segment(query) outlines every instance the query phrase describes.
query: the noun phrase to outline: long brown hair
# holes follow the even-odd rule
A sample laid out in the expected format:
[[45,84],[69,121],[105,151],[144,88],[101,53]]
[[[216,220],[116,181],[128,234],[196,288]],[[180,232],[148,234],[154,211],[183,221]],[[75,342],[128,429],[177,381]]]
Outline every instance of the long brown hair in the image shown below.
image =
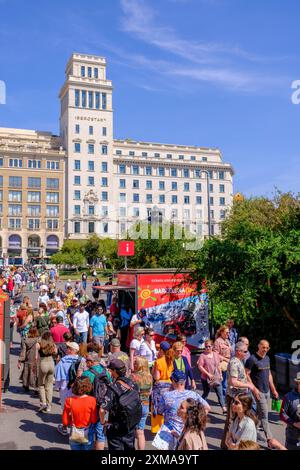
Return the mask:
[[204,431],[206,426],[207,418],[206,412],[204,406],[200,403],[193,399],[187,397],[186,401],[187,405],[187,415],[184,428],[184,432],[191,431],[189,432],[194,432],[200,435],[201,431]]
[[48,331],[47,331],[42,334],[40,345],[40,349],[44,355],[48,356],[49,355],[54,355],[56,352],[56,346],[53,340],[51,333]]
[[151,385],[153,380],[149,370],[149,363],[146,357],[140,356],[136,356],[134,360],[135,360],[135,365],[134,369],[135,369],[133,373],[134,379],[138,384],[145,385]]
[[[240,393],[235,396],[235,400],[236,398],[241,402],[244,412],[245,416],[249,417],[250,418],[254,421],[256,427],[258,423],[258,419],[251,409],[252,407],[253,400],[251,396],[246,393],[242,392],[244,393]],[[234,419],[237,415],[238,414],[234,414]]]
[[168,367],[169,367],[173,364],[174,358],[174,352],[172,348],[171,348],[166,351],[164,351],[164,356]]

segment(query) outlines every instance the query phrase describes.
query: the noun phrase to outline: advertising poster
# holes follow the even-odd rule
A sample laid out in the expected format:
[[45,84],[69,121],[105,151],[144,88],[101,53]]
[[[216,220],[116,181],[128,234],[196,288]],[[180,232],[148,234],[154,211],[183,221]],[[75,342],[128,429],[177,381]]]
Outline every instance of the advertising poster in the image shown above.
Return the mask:
[[177,334],[183,333],[187,338],[187,344],[192,348],[202,348],[204,342],[209,336],[208,313],[208,300],[205,288],[198,294],[196,285],[192,285],[186,281],[186,275],[182,274],[138,274],[138,310],[144,308],[147,313],[147,318],[151,323],[159,338],[168,338],[175,341]]

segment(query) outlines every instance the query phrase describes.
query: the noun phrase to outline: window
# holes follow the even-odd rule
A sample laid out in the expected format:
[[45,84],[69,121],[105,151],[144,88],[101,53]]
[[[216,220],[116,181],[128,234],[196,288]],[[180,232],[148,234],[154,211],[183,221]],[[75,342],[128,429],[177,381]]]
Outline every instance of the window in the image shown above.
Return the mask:
[[32,203],[40,203],[41,201],[41,192],[37,191],[28,191],[27,196],[27,202]]
[[23,164],[22,166],[22,159],[9,159],[9,167],[13,167],[22,168]]
[[166,154],[166,158],[168,159],[172,159],[172,154]]
[[108,199],[108,193],[105,191],[101,193],[101,200],[103,201],[107,201]]
[[165,195],[159,195],[159,203],[164,204],[165,202]]
[[48,168],[46,169],[53,170],[59,170],[59,162],[57,161],[47,161],[46,167]]
[[[9,176],[9,187],[13,187],[17,188],[22,187],[22,177],[13,176]],[[3,178],[1,175],[1,186],[3,186]]]
[[125,174],[126,172],[126,166],[124,164],[120,164],[122,165],[119,165],[119,173],[121,174]]
[[178,187],[177,182],[172,182],[172,191],[177,191]]
[[93,126],[89,126],[89,135],[93,135]]
[[120,179],[119,182],[119,187],[123,189],[127,188],[126,187],[126,180],[124,179]]
[[79,233],[81,232],[80,223],[81,222],[74,222],[74,233]]
[[197,169],[195,170],[194,171],[194,177],[196,178],[200,178],[201,176],[201,170]]
[[81,180],[80,176],[76,175],[78,176],[74,176],[74,185],[79,185],[81,184]]
[[94,78],[97,79],[98,79],[98,68],[94,68]]
[[225,172],[224,171],[220,171],[219,174],[219,178],[220,180],[224,180],[225,178]]
[[46,188],[49,189],[59,189],[59,179],[57,178],[47,178],[46,183]]
[[183,177],[188,178],[190,177],[189,170],[190,169],[183,169]]
[[39,230],[40,228],[40,219],[28,219],[28,228],[31,230]]
[[[9,191],[8,200],[10,202],[22,202],[22,191]],[[1,192],[1,197],[2,195],[2,190]],[[2,201],[2,196],[1,199]]]
[[152,181],[148,180],[146,182],[146,189],[148,190],[152,190]]
[[101,211],[101,213],[103,217],[107,217],[108,215],[108,207],[106,206],[102,206]]
[[108,149],[107,145],[102,145],[101,151],[102,153],[102,155],[107,155],[108,153]]
[[156,158],[160,158],[160,153],[154,153],[154,157]]
[[81,66],[81,77],[85,77],[85,66]]
[[94,186],[94,177],[90,176],[88,178],[88,185],[90,186]]
[[152,167],[146,167],[146,173],[144,173],[148,176],[151,176],[152,174]]
[[207,161],[207,157],[202,157],[202,161]]
[[47,229],[50,230],[58,230],[58,220],[56,219],[47,219]]
[[192,156],[190,157],[191,161],[195,161],[196,159],[196,157],[194,156]]
[[80,133],[80,126],[81,125],[77,124],[75,126],[75,133],[78,134]]
[[178,210],[176,209],[172,209],[171,214],[171,219],[176,219],[178,216]]
[[0,161],[0,167],[3,167],[3,159],[1,156]]
[[184,160],[184,155],[180,155],[178,156],[179,160]]
[[208,172],[210,180],[211,179],[213,179],[213,171],[209,170]]
[[135,189],[139,189],[139,180],[133,180],[133,188]]
[[86,100],[86,96],[87,98],[86,92],[84,89],[82,92],[82,107],[85,108],[86,108],[86,103],[87,105]]
[[41,206],[39,205],[31,205],[27,207],[28,212],[28,216],[35,217],[39,217],[41,214]]
[[9,219],[9,223],[8,225],[9,229],[13,229],[13,230],[17,229],[21,229],[21,219]]
[[89,205],[88,208],[88,214],[92,216],[95,215],[95,207],[93,205]]
[[196,228],[196,233],[198,236],[202,236],[202,225],[201,223],[197,223]]
[[220,213],[220,219],[225,219],[226,215],[226,210],[221,210]]
[[94,154],[94,144],[88,144],[88,154]]
[[88,67],[88,78],[92,78],[92,67]]
[[188,196],[184,196],[184,204],[190,204],[190,197]]
[[107,128],[106,127],[102,127],[102,136],[107,136]]
[[108,178],[106,177],[102,177],[101,180],[101,186],[103,187],[107,187],[108,185]]
[[214,205],[214,198],[212,197],[208,198],[210,199],[210,205]]
[[190,218],[190,210],[188,209],[184,209],[184,218],[185,220],[189,220]]
[[[0,187],[3,187],[3,177],[4,176],[0,175]],[[20,177],[18,178],[21,178],[21,182],[20,187],[22,186],[22,178]],[[9,183],[9,186],[11,186],[11,183]],[[11,178],[10,176],[9,178]]]
[[75,143],[74,146],[74,152],[76,153],[80,153],[81,151],[81,144],[79,143]]
[[165,190],[165,182],[163,181],[159,181],[159,190]]
[[88,161],[88,171],[94,171],[94,161]]
[[101,165],[101,171],[103,172],[107,172],[108,170],[107,162],[102,162]]
[[[40,189],[41,187],[41,178],[33,177],[28,177],[28,187],[31,188]],[[48,182],[48,177],[47,180]]]
[[214,210],[211,210],[210,213],[211,219],[214,219]]
[[57,192],[47,192],[46,195],[46,203],[51,203],[58,204],[59,202],[59,193]]
[[133,151],[129,151],[129,156],[135,156],[135,152]]
[[189,183],[185,182],[184,185],[184,191],[189,191],[190,189]]
[[41,167],[41,160],[28,160],[28,168],[36,169],[40,169]]
[[163,167],[159,167],[158,170],[158,176],[165,176],[165,169]]
[[119,201],[122,202],[126,202],[126,193],[119,193]]
[[142,157],[147,157],[148,155],[148,153],[146,152],[142,152],[141,156],[142,154]]
[[126,217],[126,207],[120,207],[119,210],[119,216],[122,217]]
[[177,177],[177,169],[175,168],[171,168],[171,177]]
[[96,109],[100,109],[100,94],[99,92],[95,92],[95,107]]
[[52,206],[46,205],[46,216],[49,217],[57,217],[59,214],[59,206]]
[[197,209],[196,212],[196,219],[201,219],[201,221],[203,216],[202,213],[202,209]]
[[148,203],[152,203],[152,194],[146,194],[146,202]]
[[224,184],[220,184],[219,187],[219,191],[220,193],[224,193],[225,191],[225,185]]
[[196,183],[196,190],[197,192],[201,192],[202,191],[202,187],[201,183]]
[[133,217],[139,217],[140,212],[139,209],[140,208],[135,208],[134,206],[133,211]]
[[122,151],[120,150],[116,150],[116,155],[120,156],[121,154],[122,156]]
[[89,108],[93,108],[93,93],[92,91],[88,91],[88,106]]
[[106,93],[102,93],[102,109],[105,110],[107,109],[107,95]]
[[225,205],[225,198],[224,197],[220,197],[220,201],[219,204],[221,205]]
[[76,200],[80,200],[81,198],[81,191],[79,190],[75,190],[74,193],[74,199]]
[[11,216],[21,216],[22,214],[22,205],[16,204],[9,204],[8,207],[8,215]]
[[75,107],[79,107],[80,105],[80,90],[76,89],[75,90]]
[[196,203],[197,205],[201,205],[202,203],[202,197],[200,196],[196,196]]
[[3,201],[3,192],[1,189],[0,194],[0,201]]
[[133,195],[133,202],[139,202],[139,194],[135,193]]
[[74,163],[74,170],[79,171],[81,170],[81,161],[79,160],[75,160]]
[[108,233],[108,223],[103,223],[102,228],[103,226],[103,233]]
[[135,165],[133,165],[132,168],[132,174],[135,175],[139,175],[139,166]]
[[178,199],[177,195],[172,195],[172,200],[171,198],[172,204],[177,204],[178,203]]
[[79,205],[75,205],[74,208],[74,215],[80,215],[81,211],[81,206]]

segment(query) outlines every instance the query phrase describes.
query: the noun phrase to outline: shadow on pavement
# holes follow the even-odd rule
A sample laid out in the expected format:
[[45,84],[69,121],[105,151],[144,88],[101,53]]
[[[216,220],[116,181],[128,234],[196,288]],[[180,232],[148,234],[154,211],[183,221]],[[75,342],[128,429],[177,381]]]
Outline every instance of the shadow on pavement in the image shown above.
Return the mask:
[[32,446],[31,445],[30,450],[50,450],[48,451],[55,450],[53,451],[58,450],[68,450],[70,449],[66,449],[62,447],[48,447],[36,446]]
[[[20,425],[20,429],[25,432],[32,432],[36,434],[36,438],[51,443],[63,444],[68,445],[68,437],[60,435],[54,426],[50,426],[45,423],[35,423],[31,421],[27,420],[22,420],[19,422],[23,424]],[[47,448],[49,447],[44,447]]]
[[41,419],[44,423],[61,424],[62,422],[62,418],[61,414],[56,414],[49,412],[51,413],[39,413],[39,415]]
[[3,401],[4,406],[19,409],[24,409],[31,410],[37,412],[38,406],[36,406],[27,401],[21,400],[15,399],[17,400],[4,398]]

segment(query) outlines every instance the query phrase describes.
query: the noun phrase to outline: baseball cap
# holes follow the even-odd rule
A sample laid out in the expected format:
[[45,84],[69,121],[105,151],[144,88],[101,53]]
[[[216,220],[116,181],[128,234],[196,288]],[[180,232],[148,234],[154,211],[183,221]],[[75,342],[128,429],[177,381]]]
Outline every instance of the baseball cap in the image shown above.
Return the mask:
[[110,345],[114,346],[115,347],[120,347],[121,345],[121,344],[118,338],[113,338],[110,343]]
[[184,372],[180,370],[174,370],[171,375],[171,380],[176,381],[174,382],[186,381],[186,376]]
[[66,345],[68,348],[72,349],[77,352],[79,352],[79,345],[75,342],[67,342]]
[[142,308],[140,311],[141,314],[146,315],[147,314],[146,309]]
[[171,345],[166,341],[164,341],[160,343],[160,348],[164,351],[166,351],[170,349],[171,347]]
[[96,362],[100,362],[101,360],[101,359],[98,354],[97,352],[92,352],[88,353],[88,354],[86,358],[86,361],[91,360],[89,361]]
[[117,371],[122,371],[125,369],[126,371],[126,368],[125,363],[121,360],[116,358],[112,358],[114,359],[111,359],[107,367],[109,369]]

